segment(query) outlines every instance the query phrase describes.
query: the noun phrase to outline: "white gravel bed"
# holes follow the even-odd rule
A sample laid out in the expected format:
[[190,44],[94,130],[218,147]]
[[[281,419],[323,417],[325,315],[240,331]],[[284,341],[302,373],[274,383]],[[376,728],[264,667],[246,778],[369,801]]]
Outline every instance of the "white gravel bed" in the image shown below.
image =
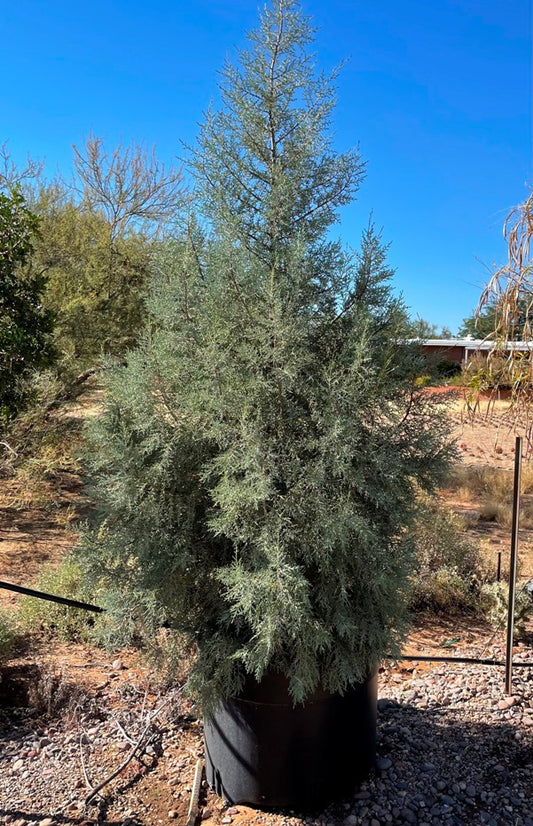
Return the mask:
[[[240,807],[215,806],[208,799],[202,814],[204,823],[327,826],[376,826],[410,824],[420,826],[504,826],[533,826],[533,669],[519,668],[514,671],[512,697],[505,695],[503,669],[499,667],[444,663],[421,672],[414,663],[412,674],[385,667],[379,677],[378,756],[376,768],[354,798],[317,815],[300,817],[293,813],[264,813]],[[109,785],[106,805],[82,807],[87,791],[80,760],[80,740],[90,771],[97,771],[99,780],[120,763],[130,747],[116,723],[117,712],[110,713],[105,692],[74,717],[71,712],[49,720],[24,709],[0,709],[0,822],[11,826],[100,823],[155,826],[179,817],[176,802],[188,792],[194,765],[202,750],[201,726],[194,723],[187,730],[187,746],[184,750],[179,725],[164,724],[150,746],[145,776],[153,786],[159,782],[168,798],[157,812],[151,811],[137,798],[135,782]],[[130,711],[122,709],[118,718],[134,732],[140,697],[132,691]],[[484,655],[501,658],[501,649]]]

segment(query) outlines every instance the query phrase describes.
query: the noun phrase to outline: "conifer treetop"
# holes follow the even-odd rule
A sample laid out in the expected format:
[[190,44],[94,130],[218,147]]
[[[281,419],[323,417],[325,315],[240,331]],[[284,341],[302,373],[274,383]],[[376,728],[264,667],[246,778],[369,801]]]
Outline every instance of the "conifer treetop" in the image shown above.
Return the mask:
[[193,161],[193,167],[205,200],[206,211],[218,233],[238,239],[254,255],[271,267],[279,266],[283,249],[299,236],[308,244],[317,244],[337,218],[337,209],[352,200],[363,178],[364,166],[356,149],[338,154],[333,151],[330,130],[330,116],[335,103],[334,84],[338,69],[328,76],[316,74],[314,60],[308,49],[315,32],[296,0],[277,0],[263,11],[258,29],[248,35],[250,48],[239,51],[239,66],[227,61],[222,75],[221,92],[224,106],[221,111],[207,113]]

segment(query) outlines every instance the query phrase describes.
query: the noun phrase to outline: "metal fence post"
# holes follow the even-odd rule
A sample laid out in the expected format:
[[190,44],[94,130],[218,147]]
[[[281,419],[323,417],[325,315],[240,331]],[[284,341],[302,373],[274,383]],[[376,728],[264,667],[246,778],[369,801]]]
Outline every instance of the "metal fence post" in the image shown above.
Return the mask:
[[522,437],[516,437],[514,477],[512,526],[510,568],[509,577],[507,632],[505,690],[508,695],[512,694],[513,643],[514,617],[518,539],[521,469],[522,447]]

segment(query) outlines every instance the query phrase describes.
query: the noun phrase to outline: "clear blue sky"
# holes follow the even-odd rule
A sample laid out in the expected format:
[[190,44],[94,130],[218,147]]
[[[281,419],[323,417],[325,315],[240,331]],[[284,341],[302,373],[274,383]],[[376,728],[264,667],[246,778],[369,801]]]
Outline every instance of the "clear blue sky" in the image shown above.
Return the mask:
[[[349,58],[338,85],[338,103],[334,123],[336,145],[340,150],[358,143],[367,164],[367,177],[354,204],[343,212],[339,234],[348,244],[356,246],[370,210],[391,246],[389,263],[397,269],[395,284],[414,314],[455,330],[474,307],[491,267],[506,259],[501,225],[509,208],[526,198],[533,180],[532,155],[531,0],[382,0],[378,3],[343,0],[304,0],[303,7],[318,27],[316,47],[318,66],[328,69]],[[244,43],[244,32],[256,26],[258,3],[254,0],[94,0],[84,4],[63,0],[4,0],[0,4],[0,143],[6,140],[13,157],[21,163],[27,154],[46,161],[46,173],[70,173],[72,144],[82,145],[90,131],[110,144],[136,142],[156,146],[160,157],[168,162],[183,152],[179,141],[192,142],[209,100],[217,100],[217,73],[227,55]]]

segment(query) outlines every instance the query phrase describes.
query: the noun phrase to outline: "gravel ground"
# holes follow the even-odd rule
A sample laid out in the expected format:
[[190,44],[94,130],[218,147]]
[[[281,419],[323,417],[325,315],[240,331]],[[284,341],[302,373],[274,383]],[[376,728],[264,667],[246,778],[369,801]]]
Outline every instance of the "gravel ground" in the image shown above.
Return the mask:
[[[311,817],[255,811],[244,806],[227,806],[203,786],[198,822],[205,824],[263,824],[267,826],[381,826],[385,824],[412,824],[438,826],[455,826],[475,824],[533,826],[533,669],[515,668],[512,697],[504,695],[502,668],[454,664],[413,667],[406,671],[406,666],[381,669],[379,684],[378,757],[376,768],[353,799]],[[0,709],[0,821],[12,826],[95,823],[156,826],[172,821],[185,826],[195,765],[202,752],[201,725],[186,705],[174,702],[161,710],[162,699],[134,687],[111,670],[107,679],[91,693],[71,697],[70,705],[52,716],[23,709]],[[82,805],[88,791],[84,770],[94,786],[126,760],[134,742],[145,732],[144,749],[102,793],[104,799]],[[484,656],[502,658],[500,648],[484,652]]]

